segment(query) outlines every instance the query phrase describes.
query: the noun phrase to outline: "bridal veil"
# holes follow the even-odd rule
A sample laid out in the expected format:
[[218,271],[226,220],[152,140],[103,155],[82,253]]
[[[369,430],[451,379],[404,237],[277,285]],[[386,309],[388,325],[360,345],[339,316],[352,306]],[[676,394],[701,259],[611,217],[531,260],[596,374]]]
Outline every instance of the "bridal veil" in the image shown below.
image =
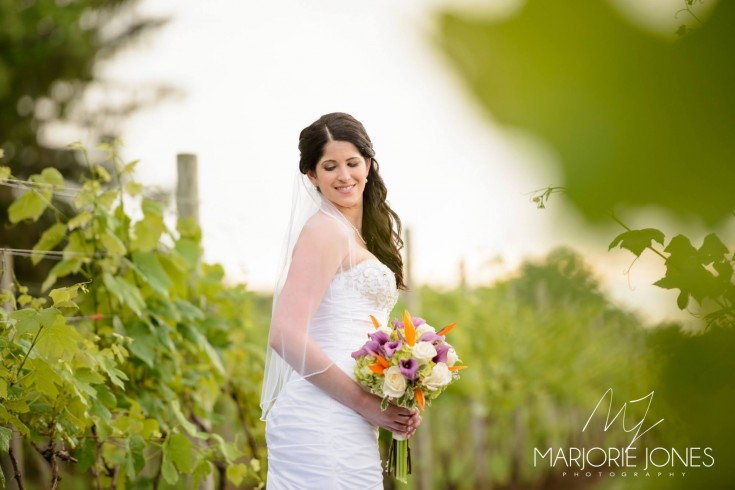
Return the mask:
[[262,411],[261,420],[265,419],[285,384],[294,373],[306,378],[325,371],[334,363],[309,336],[308,329],[311,318],[317,309],[333,276],[355,266],[357,248],[354,228],[343,214],[311,184],[307,176],[298,172],[294,181],[291,214],[282,249],[277,280],[273,295],[273,302],[260,406]]

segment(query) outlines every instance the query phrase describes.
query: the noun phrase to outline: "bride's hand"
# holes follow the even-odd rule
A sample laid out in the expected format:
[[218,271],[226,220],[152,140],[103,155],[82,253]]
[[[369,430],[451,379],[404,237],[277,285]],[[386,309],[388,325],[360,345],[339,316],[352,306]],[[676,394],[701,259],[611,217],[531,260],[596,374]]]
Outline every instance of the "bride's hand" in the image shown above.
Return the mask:
[[381,408],[381,397],[366,393],[365,401],[363,404],[363,408],[360,413],[364,417],[370,422],[394,433],[402,435],[408,438],[412,437],[421,422],[421,417],[417,408],[411,409],[407,409],[390,403],[384,412]]

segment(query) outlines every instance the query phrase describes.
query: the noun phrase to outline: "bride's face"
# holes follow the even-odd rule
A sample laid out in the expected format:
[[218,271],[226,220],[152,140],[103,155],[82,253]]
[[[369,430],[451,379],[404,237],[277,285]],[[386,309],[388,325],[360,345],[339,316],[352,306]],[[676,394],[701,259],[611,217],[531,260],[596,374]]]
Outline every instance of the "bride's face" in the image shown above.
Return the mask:
[[317,163],[314,171],[308,170],[307,174],[311,182],[316,185],[324,196],[337,206],[341,208],[350,208],[362,206],[362,198],[370,166],[370,160],[363,157],[353,143],[344,141],[330,141],[325,145],[321,159]]

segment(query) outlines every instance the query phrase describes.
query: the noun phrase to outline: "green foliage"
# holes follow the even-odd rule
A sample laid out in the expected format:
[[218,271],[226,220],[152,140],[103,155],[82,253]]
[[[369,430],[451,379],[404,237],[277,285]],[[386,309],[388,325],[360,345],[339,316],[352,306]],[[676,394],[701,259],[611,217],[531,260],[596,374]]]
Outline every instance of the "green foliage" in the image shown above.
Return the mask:
[[[57,222],[46,230],[34,248],[39,251],[33,262],[58,245],[66,254],[51,270],[42,287],[48,296],[31,297],[23,284],[1,292],[0,302],[10,302],[11,311],[0,310],[0,451],[7,452],[11,428],[35,447],[44,448],[49,460],[69,461],[69,453],[78,460],[79,472],[89,470],[103,488],[126,487],[160,479],[174,485],[185,474],[199,481],[214,470],[223,478],[255,487],[263,483],[265,450],[261,425],[256,415],[265,341],[250,321],[251,295],[242,285],[226,286],[222,266],[201,262],[200,229],[190,220],[178,220],[176,232],[165,226],[161,205],[149,199],[139,200],[143,218],[135,222],[130,217],[136,198],[125,190],[139,191],[132,175],[135,161],[123,166],[115,146],[106,147],[115,173],[112,177],[98,166],[74,200],[77,213],[66,218],[56,213]],[[13,220],[37,220],[50,206],[33,189],[20,196],[10,208]],[[64,185],[51,170],[30,178],[34,182],[45,182],[44,197]],[[69,285],[59,284],[71,273],[83,273],[87,281]],[[13,177],[5,167],[0,167],[0,176]],[[225,418],[236,419],[238,424],[229,423],[219,426]],[[246,437],[233,435],[233,428]]]
[[[44,147],[37,139],[39,126],[55,120],[86,126],[92,134],[99,134],[99,128],[111,128],[110,117],[125,115],[119,108],[98,107],[93,114],[69,110],[81,97],[87,85],[95,79],[95,62],[110,58],[122,48],[141,36],[163,25],[163,20],[137,15],[122,15],[136,3],[129,0],[26,1],[1,0],[0,5],[0,136],[0,147],[5,148],[17,174],[23,177],[45,165],[60,163],[66,173],[79,171],[77,162],[70,162],[70,153]],[[139,102],[131,100],[127,110],[138,106]],[[37,198],[29,196],[26,200],[33,201]],[[111,26],[115,34],[109,35]],[[100,124],[104,118],[108,124]]]
[[601,425],[583,432],[582,427],[605,390],[612,387],[617,400],[638,398],[651,390],[652,370],[644,356],[646,333],[635,316],[620,309],[605,298],[589,266],[571,250],[560,247],[538,262],[525,262],[513,276],[492,285],[446,291],[422,287],[420,316],[433,319],[437,327],[457,320],[457,326],[446,337],[469,368],[462,371],[462,379],[450,386],[425,415],[430,421],[433,467],[432,488],[531,488],[554,477],[554,471],[533,465],[533,448],[628,444],[631,435],[619,430],[604,431]]
[[695,248],[687,237],[680,234],[673,237],[661,252],[652,243],[666,244],[664,234],[659,230],[649,228],[640,230],[630,230],[618,235],[609,246],[610,250],[617,245],[630,251],[639,257],[645,249],[649,249],[664,259],[666,269],[665,276],[653,284],[664,289],[678,289],[677,305],[682,310],[690,306],[690,299],[694,299],[699,304],[702,316],[708,326],[713,325],[727,327],[735,327],[735,283],[733,283],[733,267],[735,263],[735,253],[731,253],[717,235],[713,233],[708,234],[699,248]]
[[[735,2],[717,1],[709,19],[697,30],[675,40],[661,39],[629,24],[614,8],[615,2],[581,0],[551,1],[525,0],[516,15],[500,20],[451,7],[438,15],[435,42],[479,104],[497,122],[529,132],[551,146],[559,164],[565,188],[572,203],[590,220],[604,221],[613,206],[662,206],[681,217],[696,216],[713,225],[727,217],[734,207],[732,184],[735,180],[733,120],[735,113],[735,76],[731,53],[735,44]],[[681,20],[697,23],[689,16],[691,4],[682,2]],[[544,204],[542,193],[536,202]]]

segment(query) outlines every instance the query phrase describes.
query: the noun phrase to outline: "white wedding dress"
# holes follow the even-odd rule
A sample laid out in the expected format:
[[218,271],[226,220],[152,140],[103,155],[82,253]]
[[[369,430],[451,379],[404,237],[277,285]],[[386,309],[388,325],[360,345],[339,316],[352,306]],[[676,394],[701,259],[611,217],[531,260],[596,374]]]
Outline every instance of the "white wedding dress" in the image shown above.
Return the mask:
[[[294,371],[266,417],[266,437],[268,452],[267,488],[271,490],[290,489],[333,490],[383,489],[382,469],[378,445],[378,428],[351,409],[335,400]],[[354,379],[352,352],[357,350],[367,341],[367,334],[376,331],[368,315],[374,315],[382,325],[387,324],[388,317],[398,298],[394,273],[375,257],[363,260],[348,270],[338,273],[333,277],[309,326],[309,335],[338,367]]]

